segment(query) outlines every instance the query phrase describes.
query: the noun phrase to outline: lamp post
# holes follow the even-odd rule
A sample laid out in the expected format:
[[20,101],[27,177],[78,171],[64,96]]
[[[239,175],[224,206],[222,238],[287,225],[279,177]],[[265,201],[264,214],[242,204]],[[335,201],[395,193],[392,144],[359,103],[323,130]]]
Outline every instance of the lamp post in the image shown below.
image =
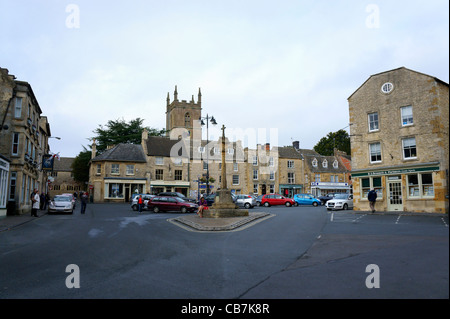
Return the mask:
[[206,116],[207,117],[200,117],[199,120],[201,121],[201,125],[204,126],[205,124],[206,123],[202,120],[206,120],[207,138],[206,145],[207,163],[207,167],[206,186],[207,190],[206,191],[208,196],[210,192],[209,185],[209,152],[208,148],[209,138],[209,122],[214,125],[217,125],[217,123],[213,116],[209,117],[208,113]]

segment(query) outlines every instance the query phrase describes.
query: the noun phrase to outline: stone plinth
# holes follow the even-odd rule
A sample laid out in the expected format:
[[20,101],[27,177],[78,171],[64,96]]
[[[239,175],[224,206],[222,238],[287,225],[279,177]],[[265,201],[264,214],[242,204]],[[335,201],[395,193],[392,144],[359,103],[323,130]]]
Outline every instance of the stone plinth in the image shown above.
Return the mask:
[[248,210],[244,209],[239,209],[233,201],[231,195],[231,191],[227,189],[222,189],[217,191],[215,198],[215,201],[211,208],[203,211],[203,218],[215,218],[234,217],[247,216],[249,215]]

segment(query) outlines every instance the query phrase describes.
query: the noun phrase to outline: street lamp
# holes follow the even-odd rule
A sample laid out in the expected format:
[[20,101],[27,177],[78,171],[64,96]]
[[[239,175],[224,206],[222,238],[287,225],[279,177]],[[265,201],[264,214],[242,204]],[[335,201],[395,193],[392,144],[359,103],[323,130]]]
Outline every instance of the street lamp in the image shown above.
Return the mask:
[[207,163],[207,167],[206,186],[207,190],[206,191],[208,196],[210,191],[209,186],[209,152],[208,148],[209,138],[209,122],[214,125],[217,125],[217,123],[214,117],[214,116],[209,117],[208,113],[206,116],[207,117],[200,117],[199,120],[201,121],[201,125],[204,126],[205,124],[206,123],[202,120],[206,120],[207,138],[206,145]]

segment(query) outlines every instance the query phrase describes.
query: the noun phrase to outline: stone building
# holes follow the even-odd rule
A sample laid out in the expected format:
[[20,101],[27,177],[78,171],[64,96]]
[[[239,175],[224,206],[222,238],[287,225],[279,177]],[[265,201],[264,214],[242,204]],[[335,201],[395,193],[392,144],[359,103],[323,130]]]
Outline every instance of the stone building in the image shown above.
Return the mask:
[[48,173],[49,177],[48,194],[52,198],[56,195],[60,195],[66,193],[70,193],[72,194],[76,192],[78,193],[83,190],[86,190],[86,186],[78,182],[73,179],[72,164],[75,158],[69,157],[62,157],[58,160],[54,160],[53,169],[52,171]]
[[42,111],[29,82],[16,80],[14,76],[9,74],[7,69],[0,68],[0,113],[1,117],[0,136],[0,154],[9,161],[9,180],[7,188],[7,214],[17,214],[28,213],[31,209],[30,195],[35,187],[41,192],[47,192],[47,173],[42,170],[42,160],[44,155],[49,153],[48,139],[51,135],[49,124],[46,117],[42,115]]
[[352,162],[352,175],[355,210],[368,210],[367,192],[372,188],[378,192],[377,210],[385,211],[433,212],[448,213],[449,123],[449,89],[448,84],[434,77],[402,67],[396,69],[372,75],[348,98],[349,107]]
[[147,163],[145,154],[141,145],[129,144],[120,144],[110,147],[101,154],[97,156],[95,141],[92,147],[92,157],[90,165],[89,182],[90,191],[94,202],[124,202],[128,201],[133,193],[145,193],[149,192],[149,173],[147,169]]

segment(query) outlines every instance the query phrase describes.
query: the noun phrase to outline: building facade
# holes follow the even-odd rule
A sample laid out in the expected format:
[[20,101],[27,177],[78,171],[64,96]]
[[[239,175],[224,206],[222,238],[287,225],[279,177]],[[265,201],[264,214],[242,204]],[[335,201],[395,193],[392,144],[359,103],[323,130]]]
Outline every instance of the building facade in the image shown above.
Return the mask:
[[352,162],[352,175],[355,210],[369,210],[367,194],[371,188],[376,189],[378,196],[376,209],[383,211],[399,211],[448,213],[449,121],[449,89],[448,84],[434,77],[402,67],[370,76],[348,99],[349,107]]
[[51,199],[52,198],[57,195],[60,195],[65,193],[69,193],[71,194],[86,190],[86,186],[79,182],[76,182],[73,178],[73,171],[71,166],[75,159],[70,157],[62,157],[58,160],[55,160],[53,166],[53,170],[48,172],[48,193]]
[[0,83],[1,123],[0,154],[9,161],[9,178],[7,190],[7,214],[14,214],[28,213],[31,209],[30,195],[35,187],[40,192],[47,192],[47,173],[42,168],[43,156],[49,153],[48,140],[50,136],[50,127],[46,117],[42,115],[42,110],[35,96],[31,86],[28,82],[16,80],[14,76],[9,74],[7,69],[0,68]]

